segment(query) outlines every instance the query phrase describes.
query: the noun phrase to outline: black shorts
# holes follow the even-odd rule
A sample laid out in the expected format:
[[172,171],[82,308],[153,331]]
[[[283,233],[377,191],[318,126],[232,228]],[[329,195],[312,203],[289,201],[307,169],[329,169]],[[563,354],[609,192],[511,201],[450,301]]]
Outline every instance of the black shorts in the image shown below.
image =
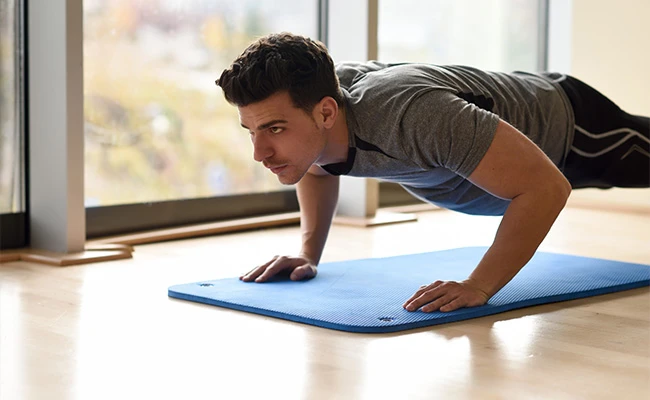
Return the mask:
[[570,100],[575,116],[575,134],[562,171],[570,182],[573,188],[595,187],[600,188],[623,187],[650,187],[650,118],[628,114],[606,97],[593,88],[573,77],[568,76],[558,82]]

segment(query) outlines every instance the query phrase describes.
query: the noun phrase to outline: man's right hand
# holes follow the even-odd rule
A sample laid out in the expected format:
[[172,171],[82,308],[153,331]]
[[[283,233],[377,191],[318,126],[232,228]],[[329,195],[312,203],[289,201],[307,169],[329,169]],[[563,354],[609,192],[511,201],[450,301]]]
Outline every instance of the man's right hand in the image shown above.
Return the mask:
[[282,273],[290,274],[290,279],[295,281],[299,280],[308,279],[315,277],[317,273],[317,268],[312,261],[302,256],[295,257],[279,256],[275,256],[268,262],[253,269],[244,275],[240,276],[240,280],[247,282],[256,282],[260,283],[266,281],[272,277]]

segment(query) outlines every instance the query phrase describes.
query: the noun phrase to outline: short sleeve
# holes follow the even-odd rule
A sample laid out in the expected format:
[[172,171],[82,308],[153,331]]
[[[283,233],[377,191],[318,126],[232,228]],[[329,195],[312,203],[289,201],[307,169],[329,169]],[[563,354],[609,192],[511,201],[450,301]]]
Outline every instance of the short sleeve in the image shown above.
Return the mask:
[[417,163],[425,167],[441,167],[446,168],[465,178],[473,172],[487,151],[492,141],[499,121],[498,115],[468,102],[457,95],[447,90],[434,89],[426,92],[416,97],[405,111],[401,123],[401,127],[405,137],[404,149]]

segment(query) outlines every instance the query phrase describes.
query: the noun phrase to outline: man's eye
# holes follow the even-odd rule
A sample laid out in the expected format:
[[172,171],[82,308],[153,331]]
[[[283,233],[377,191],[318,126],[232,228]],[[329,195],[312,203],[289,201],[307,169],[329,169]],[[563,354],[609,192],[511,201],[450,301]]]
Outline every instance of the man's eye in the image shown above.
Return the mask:
[[277,127],[272,127],[271,126],[270,131],[275,134],[282,132],[284,129],[285,128]]

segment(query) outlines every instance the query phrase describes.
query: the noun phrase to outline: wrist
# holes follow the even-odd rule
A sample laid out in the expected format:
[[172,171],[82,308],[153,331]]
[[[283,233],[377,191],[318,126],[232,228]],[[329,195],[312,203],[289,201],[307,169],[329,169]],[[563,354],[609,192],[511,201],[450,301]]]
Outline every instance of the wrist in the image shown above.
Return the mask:
[[463,284],[478,292],[482,296],[485,298],[485,302],[495,294],[488,289],[488,285],[471,278],[469,278],[461,282]]
[[300,257],[307,260],[309,263],[315,267],[319,266],[318,265],[318,258],[314,257],[308,253],[303,251],[299,253],[299,257]]

